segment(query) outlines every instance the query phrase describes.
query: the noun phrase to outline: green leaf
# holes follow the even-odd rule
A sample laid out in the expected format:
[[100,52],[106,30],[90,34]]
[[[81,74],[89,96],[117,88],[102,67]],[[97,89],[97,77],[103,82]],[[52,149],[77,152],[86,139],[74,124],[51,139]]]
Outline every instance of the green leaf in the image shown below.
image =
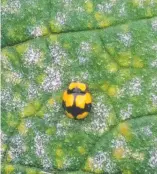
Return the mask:
[[[157,4],[156,0],[68,0],[49,0],[45,1],[41,0],[2,0],[2,78],[1,82],[2,100],[2,172],[7,174],[16,173],[38,174],[47,173],[79,174],[90,173],[124,174],[145,173],[155,174],[157,170]],[[61,105],[63,92],[67,87],[70,82],[75,80],[89,84],[88,85],[93,97],[93,102],[92,111],[86,119],[82,120],[74,120],[67,118]]]

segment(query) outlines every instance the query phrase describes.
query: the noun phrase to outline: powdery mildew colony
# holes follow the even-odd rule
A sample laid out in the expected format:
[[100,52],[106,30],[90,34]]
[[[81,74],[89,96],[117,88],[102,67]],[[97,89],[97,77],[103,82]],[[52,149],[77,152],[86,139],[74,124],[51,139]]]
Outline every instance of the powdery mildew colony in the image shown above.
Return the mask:
[[[3,0],[2,5],[2,93],[2,130],[1,134],[2,144],[2,148],[3,172],[8,174],[13,173],[19,174],[24,173],[73,173],[80,174],[89,172],[114,174],[117,173],[130,174],[139,173],[154,174],[157,170],[157,53],[157,4],[156,0],[85,0],[53,0],[55,1],[48,0],[44,1],[40,0]],[[72,120],[66,117],[61,106],[61,99],[62,93],[69,83],[74,80],[83,81],[89,85],[93,98],[93,106],[91,114],[85,120],[81,121]]]

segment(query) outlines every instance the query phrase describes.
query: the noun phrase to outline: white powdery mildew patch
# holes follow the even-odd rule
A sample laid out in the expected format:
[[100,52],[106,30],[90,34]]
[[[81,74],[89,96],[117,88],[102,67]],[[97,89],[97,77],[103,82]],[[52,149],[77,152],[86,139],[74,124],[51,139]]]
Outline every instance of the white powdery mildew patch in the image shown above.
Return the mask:
[[151,80],[151,85],[153,89],[153,91],[157,91],[157,77],[153,77]]
[[19,135],[16,135],[12,137],[11,138],[11,145],[9,150],[8,153],[11,159],[12,160],[17,161],[21,160],[19,159],[22,154],[26,151],[26,147],[24,143],[23,137],[22,136],[18,134]]
[[137,96],[138,96],[142,94],[142,86],[143,80],[141,78],[137,77],[134,78],[128,82],[123,85],[122,88],[119,89],[118,92],[117,98],[122,98],[126,96],[127,95],[132,96],[130,97]]
[[153,106],[157,107],[157,95],[152,93],[151,92],[150,96]]
[[14,97],[12,96],[12,92],[10,88],[5,88],[7,89],[2,89],[1,92],[1,98],[2,108],[3,108],[8,111],[9,111],[18,110],[16,109],[22,110],[25,105],[25,102],[20,99],[21,98]]
[[[156,4],[154,0],[146,1],[148,0],[140,0],[136,1],[136,2],[138,6],[138,7],[143,8],[148,7],[148,6],[152,7]],[[149,1],[149,5],[148,3]]]
[[28,127],[28,129],[32,127],[34,125],[32,121],[28,119],[25,121],[25,125],[27,129]]
[[155,60],[153,60],[150,65],[152,66],[150,67],[157,68],[157,59]]
[[88,80],[90,78],[90,74],[86,71],[85,72],[81,72],[78,76],[72,76],[70,81],[77,81]]
[[66,24],[67,19],[67,15],[66,14],[61,12],[57,12],[55,19],[55,20],[57,24],[57,25],[61,26]]
[[82,7],[77,5],[81,5],[79,3],[77,4],[75,3],[74,5],[73,0],[61,0],[61,3],[65,6],[63,7],[67,9],[66,13],[67,12],[66,16],[68,17],[68,14],[70,16],[74,11],[80,13],[85,11],[86,10]]
[[88,132],[88,131],[92,131],[95,135],[96,134],[98,133],[100,135],[101,135],[108,129],[108,125],[107,121],[111,112],[111,108],[107,105],[106,105],[102,102],[102,98],[101,97],[97,100],[101,101],[94,104],[93,105],[93,111],[94,113],[92,121],[87,125],[86,125],[84,129]]
[[39,61],[42,54],[40,50],[38,49],[34,49],[33,47],[29,47],[24,54],[24,65],[27,66],[33,65],[38,63],[38,61]]
[[152,22],[152,29],[155,31],[157,31],[157,19],[153,21]]
[[146,127],[142,127],[140,130],[141,134],[143,134],[147,136],[152,136],[153,132],[151,130],[151,126],[144,126]]
[[84,41],[82,42],[81,42],[78,49],[76,53],[79,61],[79,64],[83,64],[88,63],[89,59],[89,57],[88,56],[91,51],[91,47],[90,43]]
[[37,37],[42,36],[43,32],[42,31],[42,27],[40,26],[36,26],[34,27],[28,29],[30,30],[28,30],[31,36]]
[[84,64],[88,62],[89,60],[89,58],[81,56],[78,56],[79,64]]
[[120,111],[120,116],[122,120],[126,120],[126,119],[130,118],[130,117],[132,114],[132,106],[133,108],[132,104],[128,104],[127,106],[128,107],[121,110]]
[[1,11],[2,15],[9,14],[15,14],[19,12],[21,7],[21,4],[19,0],[10,0],[5,4],[3,5],[2,3]]
[[157,44],[153,44],[152,46],[152,50],[157,51]]
[[74,161],[76,161],[76,159],[77,158],[73,157],[72,158],[68,156],[66,157],[65,158],[63,164],[63,169],[65,170],[70,168]]
[[126,157],[132,158],[136,160],[143,161],[144,159],[144,154],[140,152],[139,152],[136,150],[134,151],[130,149],[126,149],[127,156]]
[[14,97],[12,101],[11,100],[11,104],[12,110],[17,110],[18,108],[18,111],[22,111],[23,109],[26,105],[26,103],[22,100],[19,98]]
[[86,72],[82,72],[77,76],[72,76],[70,79],[70,81],[77,81],[88,80],[90,77],[90,73],[89,75],[88,71],[84,71]]
[[46,106],[48,110],[49,111],[44,114],[44,118],[43,118],[45,122],[46,125],[50,126],[54,125],[54,120],[56,120],[56,114],[60,111],[61,107],[61,104],[57,102],[54,101],[53,105],[51,105],[47,104]]
[[49,141],[49,137],[47,135],[43,134],[39,133],[41,132],[36,132],[36,136],[34,138],[34,143],[36,155],[38,156],[41,161],[41,163],[44,169],[52,169],[52,162],[45,151],[45,149]]
[[1,142],[2,144],[6,142],[7,139],[7,135],[1,130],[0,131],[0,136]]
[[124,3],[123,3],[120,8],[119,11],[119,16],[125,16],[126,14],[126,8]]
[[1,61],[1,65],[4,69],[11,70],[9,71],[13,70],[13,68],[11,64],[8,60],[8,57],[2,54],[4,53],[2,51],[0,59]]
[[28,98],[29,100],[34,98],[38,96],[39,96],[38,87],[34,84],[30,84],[28,88]]
[[130,47],[131,46],[132,38],[131,33],[118,33],[117,35],[122,43],[127,47]]
[[21,82],[22,78],[23,77],[21,73],[17,72],[12,72],[14,71],[11,72],[6,75],[4,73],[5,79],[5,81],[8,83],[19,84]]
[[60,2],[63,2],[63,4],[68,6],[69,5],[71,4],[73,0],[63,0]]
[[129,94],[131,95],[129,96],[137,96],[141,94],[142,90],[142,80],[140,78],[136,77],[134,78],[130,81],[130,82],[128,86],[128,90],[127,88]]
[[66,130],[63,124],[59,123],[57,123],[56,126],[56,135],[59,137],[65,136],[66,134]]
[[85,9],[79,6],[75,8],[71,8],[73,9],[70,11],[76,11],[76,12],[81,14],[81,13],[85,12]]
[[122,148],[126,148],[127,146],[127,144],[125,138],[123,136],[119,136],[119,137],[116,138],[118,139],[113,139],[111,142],[111,147],[114,149]]
[[3,155],[3,154],[5,150],[3,147],[3,144],[7,143],[7,139],[8,139],[7,135],[1,130],[0,131],[0,141],[1,139],[0,148],[0,154],[1,160]]
[[79,48],[80,50],[78,51],[83,52],[90,52],[91,51],[91,47],[90,43],[83,41],[82,43],[81,41]]
[[45,72],[47,75],[47,76],[44,80],[42,84],[42,86],[41,86],[44,91],[51,92],[57,90],[61,87],[62,84],[61,79],[61,74],[59,70],[55,70],[54,67],[47,67],[45,71]]
[[51,45],[49,46],[50,54],[54,63],[58,65],[63,66],[67,63],[67,55],[63,49],[58,42],[53,45]]
[[150,151],[149,155],[150,153],[150,158],[148,162],[149,166],[153,168],[157,168],[157,149],[155,149],[151,151]]
[[112,13],[113,9],[113,5],[114,7],[116,5],[116,1],[112,1],[108,2],[102,2],[102,3],[97,5],[96,8],[99,12],[108,13],[108,14]]
[[93,157],[95,158],[92,158],[93,169],[96,170],[103,170],[106,174],[106,172],[108,173],[112,173],[114,172],[115,174],[116,170],[116,165],[110,158],[110,157],[109,153],[100,151]]
[[81,78],[79,79],[84,79],[85,80],[89,79],[90,74],[86,71],[87,72],[81,72],[80,76]]
[[11,89],[9,88],[4,88],[6,89],[2,89],[1,92],[1,100],[2,104],[6,105],[4,106],[10,105],[10,104],[9,100],[10,102],[12,97],[11,93]]
[[1,98],[2,108],[3,108],[8,111],[11,111],[19,109],[19,111],[23,109],[25,105],[25,102],[20,99],[21,98],[13,97],[12,92],[10,88],[5,88],[7,89],[2,89],[1,92]]

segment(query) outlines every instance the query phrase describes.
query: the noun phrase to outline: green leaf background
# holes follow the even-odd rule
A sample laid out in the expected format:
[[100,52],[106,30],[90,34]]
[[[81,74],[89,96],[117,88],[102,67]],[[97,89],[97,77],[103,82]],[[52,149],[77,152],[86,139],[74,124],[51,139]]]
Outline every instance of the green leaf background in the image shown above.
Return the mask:
[[[51,173],[80,174],[88,173],[123,174],[157,174],[157,16],[157,0],[2,0],[2,73],[1,86],[2,108],[2,130],[1,134],[2,144],[2,173],[7,174],[47,174]],[[61,99],[63,91],[72,80],[82,81],[88,84],[93,97],[93,106],[92,111],[85,120],[73,120],[66,117],[61,106]]]

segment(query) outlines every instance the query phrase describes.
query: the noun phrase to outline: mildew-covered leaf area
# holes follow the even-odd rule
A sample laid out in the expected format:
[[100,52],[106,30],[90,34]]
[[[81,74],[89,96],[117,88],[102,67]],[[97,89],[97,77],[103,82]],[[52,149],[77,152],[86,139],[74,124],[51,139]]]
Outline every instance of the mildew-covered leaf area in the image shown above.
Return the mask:
[[[2,67],[1,90],[2,120],[1,137],[2,143],[1,147],[2,161],[2,173],[7,174],[63,174],[88,174],[92,173],[109,174],[157,174],[157,0],[151,0],[52,0],[2,0],[2,52],[1,61]],[[93,97],[92,110],[88,117],[83,120],[76,120],[70,119],[65,115],[61,104],[63,92],[71,81],[80,81],[88,84],[91,93]]]

